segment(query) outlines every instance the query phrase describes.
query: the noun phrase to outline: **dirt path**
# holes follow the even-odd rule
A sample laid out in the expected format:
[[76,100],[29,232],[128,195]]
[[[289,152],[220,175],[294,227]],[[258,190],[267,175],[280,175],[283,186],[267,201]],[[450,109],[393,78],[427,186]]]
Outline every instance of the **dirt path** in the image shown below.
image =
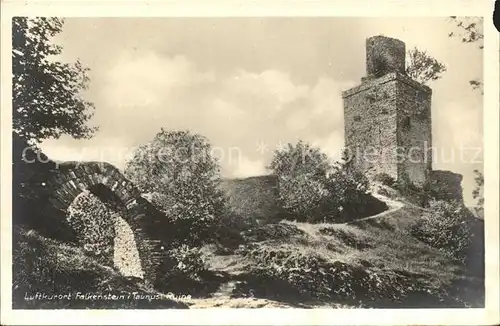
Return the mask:
[[[238,281],[231,278],[247,271],[250,266],[242,260],[242,257],[235,255],[219,255],[209,254],[206,258],[211,271],[226,274],[228,280],[220,284],[217,290],[212,293],[210,297],[202,298],[194,298],[188,303],[191,309],[198,309],[219,307],[230,308],[338,308],[347,309],[355,307],[333,302],[322,302],[318,301],[312,302],[301,302],[300,307],[296,305],[264,298],[248,297],[242,297],[236,298],[232,297],[233,292],[238,286]],[[374,196],[388,205],[389,209],[379,214],[366,218],[354,221],[357,222],[364,220],[379,218],[395,212],[406,205],[401,202],[393,200],[381,195],[375,194]],[[353,222],[343,223],[348,224]]]
[[359,223],[357,222],[373,219],[380,218],[393,213],[399,210],[405,206],[406,205],[402,202],[390,199],[387,197],[377,194],[375,194],[374,197],[384,202],[388,205],[388,210],[372,216],[352,221],[347,222],[342,224],[348,225],[350,224]]

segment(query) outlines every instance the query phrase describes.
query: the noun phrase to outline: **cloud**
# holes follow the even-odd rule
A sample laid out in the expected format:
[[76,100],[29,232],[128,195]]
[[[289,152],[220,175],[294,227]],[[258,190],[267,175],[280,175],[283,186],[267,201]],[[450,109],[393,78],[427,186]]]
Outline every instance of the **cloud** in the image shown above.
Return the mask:
[[[101,127],[99,132],[92,140],[75,142],[65,138],[58,143],[68,144],[67,148],[80,148],[78,156],[67,151],[56,150],[52,141],[44,143],[49,155],[54,154],[60,158],[104,159],[122,168],[134,147],[147,142],[162,128],[169,130],[187,130],[204,135],[209,139],[221,158],[222,171],[229,176],[247,176],[265,173],[265,166],[270,160],[275,146],[280,142],[293,142],[302,138],[320,146],[328,153],[334,153],[342,147],[343,121],[341,90],[348,88],[347,84],[327,78],[321,78],[311,85],[296,83],[288,73],[276,70],[253,72],[240,69],[228,74],[218,76],[212,71],[202,71],[185,56],[164,56],[148,51],[119,54],[114,63],[94,78],[92,86],[97,112],[93,122]],[[265,141],[270,149],[264,153],[256,151],[257,141]],[[122,149],[112,154],[102,155],[103,147],[114,147]],[[235,164],[235,148],[240,156]]]
[[[61,59],[70,63],[78,58],[90,68],[91,88],[83,95],[97,105],[93,124],[101,126],[101,131],[90,141],[75,141],[67,137],[41,144],[49,155],[53,154],[61,159],[75,157],[74,149],[108,146],[129,148],[150,141],[162,126],[166,129],[188,129],[206,136],[223,154],[235,147],[254,166],[268,163],[273,151],[262,153],[256,151],[256,143],[261,140],[266,142],[271,150],[280,142],[292,142],[303,139],[321,147],[332,156],[343,146],[343,107],[340,92],[355,85],[365,73],[364,38],[382,33],[405,41],[408,49],[416,45],[446,64],[447,70],[442,79],[432,83],[433,129],[433,145],[452,150],[461,144],[473,146],[482,144],[482,96],[470,89],[468,81],[483,76],[483,52],[475,46],[461,43],[459,38],[448,38],[454,26],[441,17],[427,18],[374,18],[324,19],[315,17],[310,19],[193,19],[186,28],[186,19],[68,19],[59,39],[64,49]],[[435,167],[464,173],[464,180],[472,180],[472,165],[452,163]],[[225,154],[222,164],[224,173],[229,176],[238,170]],[[88,148],[86,157],[99,157]],[[121,159],[113,159],[118,166]],[[258,172],[255,167],[246,170]],[[57,150],[56,145],[67,148]]]
[[213,73],[209,72],[202,73],[197,70],[193,63],[183,56],[165,57],[167,56],[159,56],[153,52],[147,52],[139,54],[127,52],[117,58],[114,66],[107,72],[104,82],[105,99],[109,105],[126,102],[127,106],[137,106],[154,108],[154,104],[161,104],[166,96],[171,96],[174,91],[183,88],[191,87],[198,84],[209,83],[214,81],[215,77]]
[[265,98],[273,100],[277,105],[273,108],[277,110],[281,109],[283,104],[291,102],[297,99],[308,95],[309,91],[309,87],[305,85],[295,85],[292,81],[289,74],[275,70],[267,70],[260,73],[253,73],[242,70],[238,70],[233,76],[229,78],[223,83],[226,89],[232,93],[248,95]]

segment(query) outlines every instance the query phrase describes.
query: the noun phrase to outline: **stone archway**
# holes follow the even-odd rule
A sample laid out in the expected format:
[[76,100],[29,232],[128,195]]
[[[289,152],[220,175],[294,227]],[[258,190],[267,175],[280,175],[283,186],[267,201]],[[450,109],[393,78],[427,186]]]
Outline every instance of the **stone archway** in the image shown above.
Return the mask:
[[98,261],[105,265],[114,266],[123,276],[144,279],[144,272],[142,266],[140,255],[134,233],[131,227],[121,215],[125,213],[123,209],[117,205],[110,205],[108,198],[104,197],[102,193],[94,193],[95,186],[78,194],[68,208],[66,216],[66,221],[75,232],[78,241],[86,253],[92,256]]
[[120,238],[116,241],[126,241],[133,235],[141,265],[145,282],[153,285],[156,278],[157,269],[162,261],[163,253],[160,230],[158,226],[160,213],[148,202],[142,197],[140,191],[111,164],[98,162],[65,162],[58,164],[57,168],[52,170],[43,183],[49,194],[48,199],[53,206],[68,215],[70,207],[76,198],[83,192],[91,193],[122,219],[117,222],[120,230]]

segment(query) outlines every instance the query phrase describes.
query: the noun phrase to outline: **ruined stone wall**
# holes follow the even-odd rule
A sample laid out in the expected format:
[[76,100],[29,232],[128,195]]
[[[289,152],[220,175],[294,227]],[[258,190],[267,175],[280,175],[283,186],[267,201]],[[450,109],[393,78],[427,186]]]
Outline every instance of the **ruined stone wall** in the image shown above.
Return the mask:
[[405,58],[406,50],[405,43],[396,39],[383,36],[376,36],[366,39],[366,72],[368,77],[378,78],[390,73],[394,72],[405,73]]
[[415,185],[422,185],[425,181],[429,172],[432,168],[431,146],[432,142],[431,103],[431,89],[416,82],[404,75],[398,75],[397,103],[398,109],[397,129],[398,145],[401,160],[398,165],[398,178],[402,177],[404,173]]
[[430,181],[432,185],[432,189],[436,189],[436,193],[439,197],[436,199],[445,200],[456,200],[462,203],[463,199],[463,190],[461,184],[463,177],[462,175],[450,171],[438,170],[434,170],[430,172]]
[[398,82],[392,73],[380,78],[371,80],[365,80],[361,85],[343,93],[344,103],[345,138],[346,146],[353,157],[356,166],[366,172],[368,176],[373,176],[379,173],[385,173],[397,179],[397,164],[395,155],[397,148],[397,107],[396,103]]

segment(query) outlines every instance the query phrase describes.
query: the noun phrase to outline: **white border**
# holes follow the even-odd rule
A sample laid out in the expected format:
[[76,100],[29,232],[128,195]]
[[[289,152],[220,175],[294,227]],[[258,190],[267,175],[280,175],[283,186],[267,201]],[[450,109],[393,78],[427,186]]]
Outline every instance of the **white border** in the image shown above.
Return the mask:
[[[1,324],[39,325],[44,324],[97,324],[104,325],[113,324],[136,325],[144,324],[207,325],[241,325],[245,324],[258,325],[280,324],[293,325],[313,324],[318,325],[338,324],[377,325],[411,324],[424,325],[483,325],[500,323],[499,310],[499,232],[498,134],[499,126],[499,35],[490,22],[494,1],[479,0],[461,1],[456,0],[384,1],[377,0],[297,1],[145,1],[25,1],[11,0],[2,2],[1,25],[1,167],[1,227],[2,233]],[[11,310],[11,301],[11,185],[11,30],[10,19],[14,16],[52,16],[151,17],[174,16],[182,17],[267,16],[416,16],[485,16],[484,79],[485,83],[484,98],[485,193],[486,263],[486,309],[383,309],[371,310],[289,309],[285,312],[280,309],[225,309],[219,308],[199,310],[32,310]]]

